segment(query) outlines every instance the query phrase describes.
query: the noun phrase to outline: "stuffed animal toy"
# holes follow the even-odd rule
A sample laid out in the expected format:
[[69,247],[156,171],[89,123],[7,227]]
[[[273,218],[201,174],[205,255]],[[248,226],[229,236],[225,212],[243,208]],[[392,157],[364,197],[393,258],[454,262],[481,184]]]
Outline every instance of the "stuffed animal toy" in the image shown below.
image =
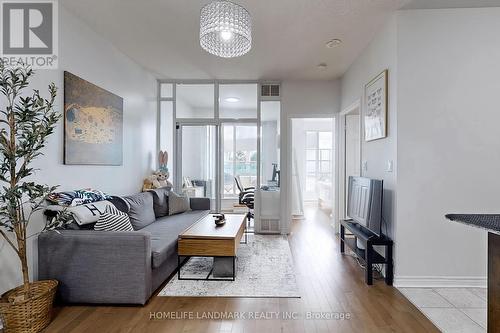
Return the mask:
[[172,185],[168,180],[169,174],[162,171],[157,171],[152,174],[156,177],[156,181],[153,182],[153,186],[156,188],[164,187],[168,186],[172,186]]
[[147,191],[147,190],[170,186],[172,188],[172,183],[168,181],[169,175],[167,164],[168,160],[168,156],[167,152],[159,151],[159,170],[155,172],[150,176],[145,179],[143,183],[143,191]]
[[167,179],[169,176],[169,172],[167,164],[168,162],[168,153],[165,151],[160,151],[158,160],[159,162],[159,170],[166,173],[167,175]]
[[160,151],[158,161],[159,159],[159,171],[155,172],[158,176],[158,180],[162,186],[162,187],[167,186],[172,186],[171,182],[169,180],[168,182],[169,175],[170,176],[167,164],[168,162],[168,155],[167,151]]
[[153,175],[148,177],[143,181],[143,186],[142,191],[144,192],[148,190],[153,189],[153,185],[154,177]]

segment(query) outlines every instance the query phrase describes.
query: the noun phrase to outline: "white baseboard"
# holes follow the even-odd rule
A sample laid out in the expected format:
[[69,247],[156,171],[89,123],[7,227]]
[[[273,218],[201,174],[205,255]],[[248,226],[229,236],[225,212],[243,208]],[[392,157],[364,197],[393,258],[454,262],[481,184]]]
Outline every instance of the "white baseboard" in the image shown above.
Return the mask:
[[394,286],[399,288],[400,287],[425,287],[429,288],[444,287],[475,287],[486,288],[487,284],[487,277],[474,277],[452,276],[394,276]]

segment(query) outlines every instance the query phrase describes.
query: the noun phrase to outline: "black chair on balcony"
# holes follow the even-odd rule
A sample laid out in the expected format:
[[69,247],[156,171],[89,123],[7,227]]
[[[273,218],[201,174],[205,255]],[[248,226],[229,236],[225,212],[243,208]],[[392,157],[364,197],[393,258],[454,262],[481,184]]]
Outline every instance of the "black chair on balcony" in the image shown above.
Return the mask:
[[254,212],[253,214],[254,206],[254,201],[255,187],[244,187],[239,176],[235,176],[234,178],[237,186],[240,192],[239,195],[239,199],[238,201],[240,205],[245,205],[248,209],[248,211],[246,215],[247,221],[247,228],[250,224],[250,220],[254,218]]

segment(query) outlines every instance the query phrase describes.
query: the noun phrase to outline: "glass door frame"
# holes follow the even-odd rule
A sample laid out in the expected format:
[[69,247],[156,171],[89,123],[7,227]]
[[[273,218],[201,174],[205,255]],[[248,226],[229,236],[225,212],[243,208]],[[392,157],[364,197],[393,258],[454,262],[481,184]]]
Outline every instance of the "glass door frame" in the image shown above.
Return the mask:
[[[246,126],[255,126],[256,128],[257,159],[256,166],[256,187],[260,186],[259,177],[260,162],[260,158],[259,135],[260,137],[259,125],[257,121],[251,118],[246,119],[223,119],[220,121],[219,132],[219,144],[218,151],[220,155],[220,159],[219,161],[221,164],[219,177],[220,199],[220,203],[222,202],[223,196],[222,192],[224,184],[224,176],[223,153],[224,144],[223,140],[223,126],[226,124],[231,124],[235,126]],[[236,142],[233,143],[236,144]]]
[[175,155],[175,172],[174,187],[177,191],[178,194],[182,192],[183,179],[182,170],[182,131],[183,127],[193,127],[214,126],[216,135],[215,136],[215,175],[216,179],[214,180],[215,188],[214,190],[215,194],[214,202],[215,200],[215,207],[214,211],[219,211],[220,207],[220,199],[218,194],[219,188],[218,173],[220,161],[220,150],[218,149],[220,137],[219,132],[219,125],[214,123],[186,122],[181,123],[176,123],[176,128],[175,134],[176,142],[174,147]]
[[[223,173],[223,167],[221,161],[221,151],[222,147],[221,138],[222,123],[253,123],[257,125],[257,179],[260,180],[261,146],[261,137],[260,132],[261,120],[261,82],[257,80],[157,80],[158,100],[158,129],[160,125],[160,105],[162,101],[172,101],[173,113],[173,145],[174,149],[173,164],[175,166],[174,175],[174,188],[179,192],[182,188],[182,126],[196,126],[211,125],[216,126],[216,177],[219,177],[215,181],[215,211],[220,211],[222,197],[221,188]],[[176,106],[177,92],[177,84],[214,84],[214,118],[177,118]],[[256,118],[219,118],[219,86],[228,84],[256,84],[257,88],[256,95]],[[172,84],[172,97],[166,98],[161,97],[161,84]],[[157,137],[157,146],[160,147],[160,134],[158,130]]]

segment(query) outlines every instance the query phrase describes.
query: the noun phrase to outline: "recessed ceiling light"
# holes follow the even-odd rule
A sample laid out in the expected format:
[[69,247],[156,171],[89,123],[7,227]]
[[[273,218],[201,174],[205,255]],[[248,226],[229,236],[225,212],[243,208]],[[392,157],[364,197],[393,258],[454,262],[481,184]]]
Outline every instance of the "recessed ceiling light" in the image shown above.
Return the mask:
[[326,63],[321,63],[317,65],[317,68],[322,70],[326,70],[328,66]]
[[333,39],[331,40],[326,43],[326,47],[329,48],[334,48],[339,46],[342,42],[342,40],[338,39]]
[[236,97],[229,97],[225,98],[225,101],[231,103],[235,103],[239,101],[240,99]]

